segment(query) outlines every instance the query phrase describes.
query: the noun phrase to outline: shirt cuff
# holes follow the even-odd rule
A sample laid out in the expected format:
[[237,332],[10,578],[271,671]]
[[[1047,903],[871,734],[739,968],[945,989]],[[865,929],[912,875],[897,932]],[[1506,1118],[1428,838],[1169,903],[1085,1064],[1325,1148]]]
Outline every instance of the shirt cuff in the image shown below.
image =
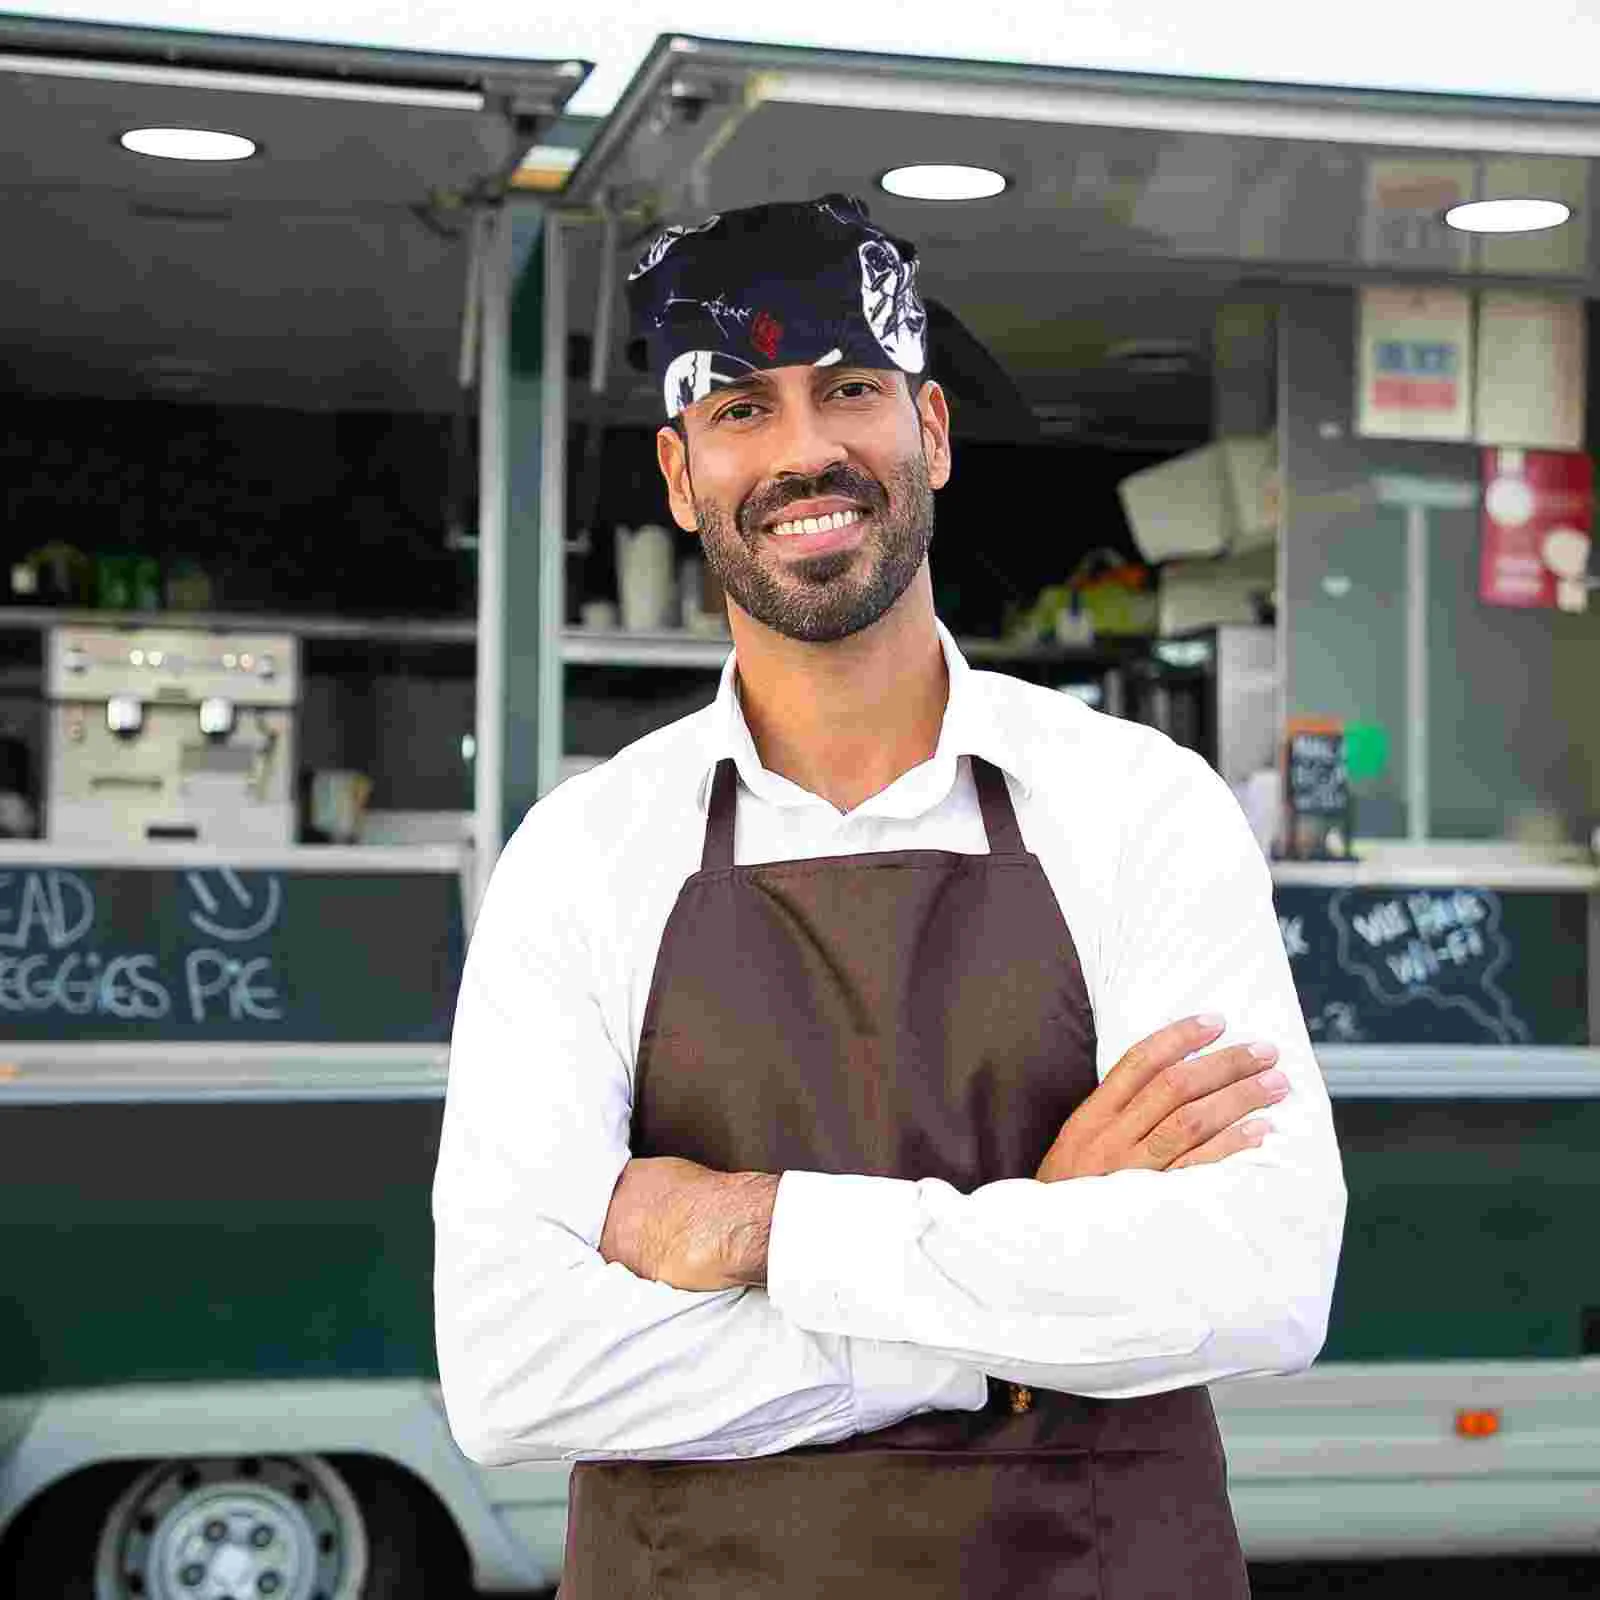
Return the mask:
[[849,1343],[854,1406],[858,1433],[869,1433],[925,1411],[936,1410],[981,1411],[988,1399],[988,1376],[975,1367],[909,1344],[893,1344],[870,1340],[854,1340]]
[[888,1178],[787,1171],[780,1177],[769,1236],[767,1290],[772,1302],[790,1321],[813,1332],[894,1341],[904,1339],[901,1318],[909,1300],[908,1264],[921,1228],[915,1183]]

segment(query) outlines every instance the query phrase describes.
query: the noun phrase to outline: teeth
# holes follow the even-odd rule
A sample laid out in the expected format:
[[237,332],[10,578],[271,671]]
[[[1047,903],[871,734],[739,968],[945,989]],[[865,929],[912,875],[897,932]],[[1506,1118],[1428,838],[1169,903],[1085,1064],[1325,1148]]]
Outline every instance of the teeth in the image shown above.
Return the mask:
[[810,534],[845,527],[859,520],[861,513],[856,509],[819,517],[807,517],[772,525],[770,532],[777,537],[790,537],[799,534]]

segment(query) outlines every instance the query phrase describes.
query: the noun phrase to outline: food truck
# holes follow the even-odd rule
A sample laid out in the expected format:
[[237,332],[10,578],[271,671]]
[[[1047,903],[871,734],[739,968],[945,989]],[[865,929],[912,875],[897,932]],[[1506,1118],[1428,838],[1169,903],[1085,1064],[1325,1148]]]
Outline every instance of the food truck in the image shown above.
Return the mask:
[[[667,527],[652,455],[659,399],[629,350],[621,281],[654,230],[738,205],[844,189],[920,246],[934,367],[951,396],[957,477],[941,496],[932,565],[939,610],[971,658],[1159,725],[1223,771],[1273,854],[1280,926],[1338,1118],[1351,1202],[1329,1344],[1309,1373],[1216,1386],[1241,1534],[1254,1562],[1600,1548],[1599,1040],[1599,624],[1590,610],[1589,200],[1600,118],[1591,107],[1107,74],[663,37],[598,127],[561,119],[584,64],[465,61],[40,23],[0,27],[0,116],[35,133],[6,147],[48,180],[6,234],[21,291],[0,302],[13,423],[33,441],[6,481],[11,603],[0,615],[0,789],[12,796],[0,870],[0,1571],[35,1594],[328,1596],[534,1589],[557,1580],[566,1506],[562,1463],[479,1470],[449,1438],[432,1363],[428,1205],[455,983],[478,889],[517,817],[561,780],[709,699],[730,645],[692,541]],[[120,162],[123,132],[181,122],[254,139],[260,161],[203,176]],[[1457,204],[1528,197],[1566,205],[1561,227],[1480,236],[1443,222]],[[933,164],[996,175],[974,198],[910,198],[896,173]]]

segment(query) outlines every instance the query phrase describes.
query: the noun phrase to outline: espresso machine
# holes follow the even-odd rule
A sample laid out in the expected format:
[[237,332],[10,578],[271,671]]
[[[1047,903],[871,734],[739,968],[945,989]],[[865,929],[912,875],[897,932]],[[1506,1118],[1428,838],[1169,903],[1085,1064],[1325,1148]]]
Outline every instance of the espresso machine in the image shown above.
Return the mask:
[[229,847],[290,845],[296,835],[295,728],[300,682],[297,640],[292,635],[63,624],[48,634],[46,691],[49,702],[45,833],[49,842],[76,845],[137,845],[152,841],[188,841]]

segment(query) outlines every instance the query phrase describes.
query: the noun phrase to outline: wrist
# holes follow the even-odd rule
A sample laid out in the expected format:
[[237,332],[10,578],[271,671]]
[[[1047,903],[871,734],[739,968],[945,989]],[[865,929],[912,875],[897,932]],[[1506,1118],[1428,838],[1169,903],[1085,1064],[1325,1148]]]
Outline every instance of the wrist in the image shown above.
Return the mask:
[[719,1208],[722,1212],[721,1247],[723,1272],[731,1286],[765,1286],[771,1226],[779,1181],[778,1175],[755,1172],[725,1174]]

